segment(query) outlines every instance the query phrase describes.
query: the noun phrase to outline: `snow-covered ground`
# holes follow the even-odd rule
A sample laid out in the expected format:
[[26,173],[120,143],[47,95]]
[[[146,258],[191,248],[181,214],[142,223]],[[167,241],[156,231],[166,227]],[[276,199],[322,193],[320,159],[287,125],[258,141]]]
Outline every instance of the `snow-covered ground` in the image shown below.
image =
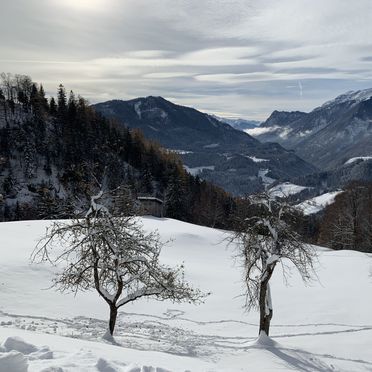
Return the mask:
[[343,191],[335,191],[333,192],[329,192],[316,197],[312,198],[301,203],[296,206],[297,207],[303,211],[304,215],[308,215],[320,212],[323,209],[328,205],[333,203],[337,195]]
[[346,165],[354,163],[356,161],[361,160],[365,161],[367,160],[371,160],[372,158],[372,156],[362,156],[360,157],[354,157],[346,161],[345,164]]
[[187,154],[191,154],[194,152],[192,151],[183,150],[175,149],[166,149],[167,152],[171,153],[175,153],[181,155]]
[[[270,161],[268,159],[258,158],[254,156],[246,156],[246,157],[250,159],[256,163],[266,162]],[[244,156],[246,155],[242,155]]]
[[185,170],[192,175],[196,176],[197,175],[203,171],[204,169],[209,170],[214,170],[215,168],[215,166],[205,166],[193,167],[189,167],[185,165],[184,166]]
[[279,184],[269,189],[269,192],[271,196],[276,197],[284,197],[295,194],[299,193],[304,190],[308,188],[307,187],[296,185],[289,182],[286,182]]
[[266,175],[269,173],[269,169],[260,169],[257,176],[261,178],[263,183],[265,186],[266,187],[270,186],[272,183],[276,181],[276,180]]
[[243,309],[241,270],[234,258],[234,246],[226,246],[225,232],[168,219],[143,218],[145,229],[158,229],[164,240],[173,239],[164,249],[162,257],[164,263],[173,264],[185,261],[187,279],[201,289],[212,293],[201,306],[142,300],[123,308],[119,316],[116,337],[118,345],[111,345],[100,339],[106,329],[107,305],[93,292],[75,295],[58,293],[48,288],[55,269],[46,264],[29,264],[29,258],[36,241],[44,231],[48,221],[31,221],[0,224],[0,253],[2,260],[0,267],[0,342],[5,342],[0,349],[0,372],[26,371],[26,363],[30,372],[93,371],[106,372],[225,371],[372,371],[372,303],[370,294],[372,289],[372,257],[361,253],[348,251],[335,251],[319,248],[318,278],[306,288],[295,271],[286,288],[278,268],[273,278],[272,291],[274,310],[271,332],[272,340],[257,340],[257,312],[245,313]]
[[320,107],[323,108],[331,106],[332,106],[336,104],[340,104],[346,102],[350,102],[350,101],[355,104],[356,104],[369,99],[372,95],[372,88],[367,89],[354,91],[352,91],[352,90],[338,96],[336,98],[326,102]]

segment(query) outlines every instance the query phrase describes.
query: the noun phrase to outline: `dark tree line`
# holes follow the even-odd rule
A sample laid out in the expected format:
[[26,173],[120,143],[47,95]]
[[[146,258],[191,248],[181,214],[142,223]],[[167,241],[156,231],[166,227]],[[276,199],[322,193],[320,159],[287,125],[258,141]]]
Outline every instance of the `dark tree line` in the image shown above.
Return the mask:
[[187,173],[177,155],[164,150],[156,143],[146,140],[140,131],[129,129],[96,113],[88,104],[85,99],[71,92],[67,93],[63,85],[59,86],[56,97],[47,99],[42,85],[35,84],[28,76],[2,74],[0,88],[0,192],[3,198],[0,207],[0,218],[6,220],[68,217],[76,209],[83,209],[89,201],[89,197],[95,190],[98,179],[109,191],[125,184],[131,191],[133,196],[138,194],[161,195],[165,200],[165,216],[200,224],[225,228],[235,205],[234,199],[223,190]]
[[362,182],[354,182],[349,184],[345,191],[336,196],[335,202],[327,207],[320,224],[319,239],[319,243],[334,249],[345,249],[372,252],[372,183]]

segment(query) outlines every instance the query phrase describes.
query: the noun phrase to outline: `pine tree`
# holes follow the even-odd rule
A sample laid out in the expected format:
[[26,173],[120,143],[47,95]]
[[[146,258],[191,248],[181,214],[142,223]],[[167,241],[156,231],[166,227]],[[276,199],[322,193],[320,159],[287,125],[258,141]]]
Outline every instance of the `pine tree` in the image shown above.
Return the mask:
[[138,208],[136,206],[134,197],[132,192],[128,186],[121,186],[115,190],[112,194],[113,202],[113,210],[112,214],[115,216],[131,216],[135,215]]
[[38,89],[37,88],[36,84],[33,84],[32,87],[30,99],[30,103],[34,117],[37,119],[42,120],[45,118],[47,111],[48,111],[46,106],[45,105],[45,97],[41,96]]
[[67,108],[68,108],[68,116],[69,120],[73,120],[76,118],[77,110],[77,103],[73,92],[71,89],[69,96]]
[[172,174],[170,178],[168,186],[166,190],[165,205],[165,213],[167,217],[173,218],[181,220],[187,220],[188,216],[187,206],[185,196],[186,195],[183,182],[181,178],[179,173],[175,170]]
[[152,174],[151,173],[148,167],[145,167],[145,168],[142,173],[141,177],[141,181],[142,187],[141,186],[142,192],[143,192],[149,195],[152,195],[154,191],[153,180]]
[[65,118],[66,111],[67,107],[67,103],[66,92],[64,86],[61,84],[60,83],[57,95],[58,111],[59,116],[60,116],[63,118]]
[[57,114],[57,105],[53,96],[52,98],[51,96],[49,105],[50,109],[50,113],[53,117],[54,116]]
[[38,94],[39,92],[40,103],[43,108],[45,112],[47,112],[49,111],[49,107],[47,98],[46,98],[44,89],[42,84],[41,83]]
[[37,211],[38,219],[54,219],[59,218],[58,202],[57,201],[51,194],[49,191],[44,191],[39,195],[38,200],[38,202],[36,207]]

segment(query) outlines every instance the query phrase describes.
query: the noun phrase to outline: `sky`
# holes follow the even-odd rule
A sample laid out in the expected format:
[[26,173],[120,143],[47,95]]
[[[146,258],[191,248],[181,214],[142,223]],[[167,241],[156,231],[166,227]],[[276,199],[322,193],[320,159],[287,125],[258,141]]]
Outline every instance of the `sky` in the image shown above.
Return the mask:
[[150,95],[161,96],[174,102],[223,116],[260,120],[266,119],[273,110],[296,110],[309,111],[345,91],[372,88],[372,0],[99,0],[0,0],[0,71],[30,75],[34,81],[42,83],[48,94],[54,94],[60,83],[94,103],[114,99],[128,99]]

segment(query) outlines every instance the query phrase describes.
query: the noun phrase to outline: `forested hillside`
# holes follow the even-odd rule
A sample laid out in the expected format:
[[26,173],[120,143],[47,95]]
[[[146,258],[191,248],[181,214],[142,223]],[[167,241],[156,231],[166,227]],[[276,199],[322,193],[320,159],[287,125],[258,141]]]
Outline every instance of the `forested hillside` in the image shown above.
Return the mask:
[[363,251],[366,252],[372,252],[372,182],[354,182],[349,184],[345,191],[336,196],[335,202],[327,207],[320,224],[319,243],[337,250],[342,249]]
[[178,156],[163,149],[157,144],[144,139],[142,133],[136,130],[131,130],[103,117],[87,104],[85,99],[76,95],[71,91],[68,95],[63,85],[59,86],[56,98],[47,99],[42,85],[35,84],[28,76],[1,74],[0,94],[0,220],[66,218],[84,208],[91,195],[101,186],[108,191],[121,187],[134,198],[138,195],[156,195],[165,199],[165,216],[204,225],[224,227],[234,205],[234,200],[224,191],[185,172]]

